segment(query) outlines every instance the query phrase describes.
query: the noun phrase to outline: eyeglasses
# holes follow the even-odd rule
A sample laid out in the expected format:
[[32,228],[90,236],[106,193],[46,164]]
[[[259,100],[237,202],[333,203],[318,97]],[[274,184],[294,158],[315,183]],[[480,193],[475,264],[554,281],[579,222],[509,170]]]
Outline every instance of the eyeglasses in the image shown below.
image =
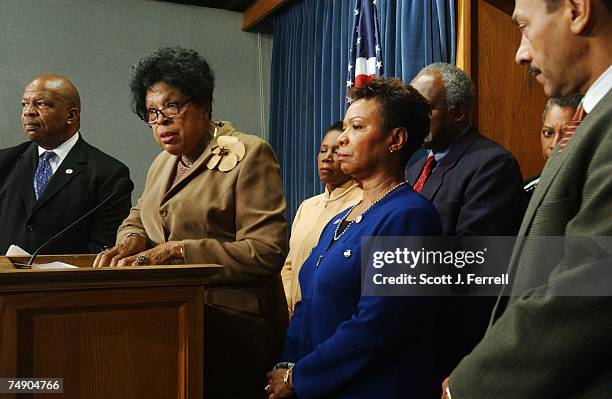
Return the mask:
[[163,118],[172,119],[176,118],[180,116],[181,110],[186,105],[192,101],[192,99],[187,99],[183,104],[172,102],[165,108],[159,110],[155,109],[150,109],[146,110],[143,120],[149,125],[155,124],[161,114]]

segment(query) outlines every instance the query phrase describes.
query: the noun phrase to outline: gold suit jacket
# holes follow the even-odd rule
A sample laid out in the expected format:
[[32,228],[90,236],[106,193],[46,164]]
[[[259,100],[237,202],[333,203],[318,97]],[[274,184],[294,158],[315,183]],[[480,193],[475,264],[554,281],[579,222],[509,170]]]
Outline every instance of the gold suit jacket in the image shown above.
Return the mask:
[[[222,328],[213,328],[219,335],[219,343],[228,340],[224,334],[233,329],[242,330],[256,341],[265,355],[255,355],[269,367],[280,351],[287,322],[286,304],[279,274],[287,249],[287,226],[285,216],[285,202],[281,184],[279,164],[271,147],[263,139],[238,132],[229,122],[217,123],[217,131],[202,154],[179,181],[172,188],[168,189],[179,158],[163,151],[153,162],[149,170],[143,194],[119,228],[117,238],[118,244],[130,233],[144,234],[148,239],[150,247],[168,241],[184,241],[185,263],[218,264],[225,268],[213,280],[213,286],[206,291],[206,304],[227,317],[216,321]],[[217,139],[224,135],[237,137],[245,146],[245,155],[234,168],[226,172],[208,168],[206,164],[218,146]],[[263,365],[257,377],[259,381],[265,377]],[[248,326],[244,325],[245,320],[253,320]],[[208,322],[214,323],[209,316]]]
[[[256,281],[277,274],[281,268],[287,247],[285,211],[285,202],[280,179],[280,167],[270,146],[260,138],[238,132],[230,123],[223,123],[204,151],[178,183],[168,190],[179,158],[164,151],[158,155],[149,169],[144,192],[118,230],[117,242],[121,242],[130,233],[139,233],[148,237],[150,247],[169,241],[184,241],[185,264],[201,263],[224,265],[224,273],[217,280],[231,283]],[[224,135],[237,137],[245,146],[246,150],[244,157],[232,170],[225,172],[208,169],[206,165],[216,147],[218,137]]]

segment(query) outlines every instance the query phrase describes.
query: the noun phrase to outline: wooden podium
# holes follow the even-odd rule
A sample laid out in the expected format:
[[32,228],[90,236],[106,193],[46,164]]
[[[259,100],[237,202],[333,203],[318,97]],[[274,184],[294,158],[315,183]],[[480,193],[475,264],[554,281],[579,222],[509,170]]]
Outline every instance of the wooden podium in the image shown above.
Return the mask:
[[27,262],[27,258],[0,257],[0,377],[41,378],[64,378],[64,393],[24,395],[0,394],[1,398],[29,397],[90,399],[113,398],[203,398],[205,380],[203,373],[204,351],[204,297],[210,277],[222,268],[217,265],[154,266],[107,268],[90,268],[95,256],[87,255],[50,256],[38,256],[36,263],[45,263],[58,260],[80,267],[73,269],[39,270],[14,269],[13,262]]

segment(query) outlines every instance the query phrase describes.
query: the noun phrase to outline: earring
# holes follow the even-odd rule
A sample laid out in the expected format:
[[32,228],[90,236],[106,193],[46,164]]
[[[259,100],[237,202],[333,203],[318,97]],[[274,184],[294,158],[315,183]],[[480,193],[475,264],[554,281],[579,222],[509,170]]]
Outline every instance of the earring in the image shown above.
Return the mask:
[[393,153],[394,152],[393,148],[390,147],[389,149],[389,153]]

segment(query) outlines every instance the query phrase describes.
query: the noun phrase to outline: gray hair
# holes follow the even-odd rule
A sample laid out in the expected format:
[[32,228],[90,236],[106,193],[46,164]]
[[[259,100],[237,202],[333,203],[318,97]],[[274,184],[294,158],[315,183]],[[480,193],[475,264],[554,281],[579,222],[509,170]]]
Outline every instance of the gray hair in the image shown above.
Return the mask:
[[440,73],[444,86],[444,95],[445,101],[449,109],[452,109],[463,103],[467,108],[467,112],[471,112],[473,107],[475,92],[475,88],[473,83],[466,73],[456,66],[447,63],[437,62],[429,65],[422,69],[420,73]]
[[543,123],[550,109],[554,104],[560,107],[570,107],[574,109],[577,109],[579,105],[582,100],[583,96],[578,93],[573,94],[568,96],[562,97],[550,97],[547,102],[544,110],[542,116],[542,123]]

